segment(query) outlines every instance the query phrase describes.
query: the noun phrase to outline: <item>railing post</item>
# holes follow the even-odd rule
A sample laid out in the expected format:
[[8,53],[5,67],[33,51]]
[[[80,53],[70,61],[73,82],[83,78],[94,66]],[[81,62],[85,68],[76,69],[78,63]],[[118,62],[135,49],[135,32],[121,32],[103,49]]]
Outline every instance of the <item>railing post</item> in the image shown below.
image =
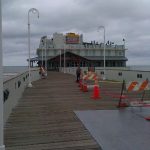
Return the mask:
[[2,9],[1,4],[1,0],[0,1],[0,150],[5,150],[5,146],[3,145],[4,143],[4,131],[3,133],[4,128],[3,125],[4,127],[3,110],[3,72],[2,57],[2,53],[3,55],[2,50],[2,18],[1,7]]

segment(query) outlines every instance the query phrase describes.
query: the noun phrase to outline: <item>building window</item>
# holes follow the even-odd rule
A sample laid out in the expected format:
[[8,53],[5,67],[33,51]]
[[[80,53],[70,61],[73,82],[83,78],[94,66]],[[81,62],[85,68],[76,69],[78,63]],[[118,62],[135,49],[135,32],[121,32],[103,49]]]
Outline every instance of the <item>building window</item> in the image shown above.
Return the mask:
[[111,51],[108,51],[108,56],[111,56]]
[[95,50],[93,50],[93,56],[95,56]]
[[116,62],[114,60],[113,62],[113,67],[117,66],[116,65]]
[[137,74],[137,78],[142,78],[142,74]]
[[122,56],[122,52],[119,52],[119,56]]
[[101,75],[104,75],[104,71],[101,71]]
[[100,54],[100,56],[103,56],[103,51],[101,49]]
[[119,71],[118,76],[122,76],[122,72],[120,72]]

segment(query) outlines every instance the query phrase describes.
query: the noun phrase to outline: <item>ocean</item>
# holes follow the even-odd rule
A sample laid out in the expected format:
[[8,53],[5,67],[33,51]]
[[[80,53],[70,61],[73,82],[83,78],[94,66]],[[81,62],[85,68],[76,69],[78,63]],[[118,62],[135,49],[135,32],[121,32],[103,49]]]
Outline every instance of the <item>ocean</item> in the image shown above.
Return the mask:
[[141,66],[137,65],[134,65],[130,66],[126,66],[129,67],[130,70],[134,70],[143,71],[150,71],[150,65],[139,65]]
[[28,70],[28,66],[4,66],[3,68],[3,72],[6,73],[20,73]]
[[3,69],[3,78],[5,82],[6,80],[12,78],[14,76],[15,76],[20,73],[24,72],[28,70],[28,66],[4,66]]

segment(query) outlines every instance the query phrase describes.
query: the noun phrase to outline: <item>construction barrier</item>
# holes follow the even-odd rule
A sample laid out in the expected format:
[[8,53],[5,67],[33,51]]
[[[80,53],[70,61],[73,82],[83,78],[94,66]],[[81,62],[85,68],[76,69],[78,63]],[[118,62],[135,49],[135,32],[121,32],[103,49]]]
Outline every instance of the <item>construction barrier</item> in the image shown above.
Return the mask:
[[82,76],[80,81],[79,82],[79,86],[81,91],[85,92],[89,92],[88,91],[90,88],[93,89],[93,93],[91,97],[93,99],[98,99],[100,98],[100,94],[99,79],[100,79],[96,73],[91,71],[87,71],[89,72],[84,72],[84,75]]
[[[148,79],[145,80],[140,82],[136,81],[132,81],[126,84],[125,81],[123,81],[122,86],[121,92],[119,96],[118,108],[119,107],[135,106],[150,106],[150,101],[143,101],[145,93],[145,90],[149,90],[149,83]],[[140,100],[137,100],[131,101],[129,100],[131,99],[124,94],[130,92],[141,92],[142,92],[142,96]],[[138,93],[134,93],[136,94]]]
[[88,71],[86,74],[85,72],[82,78],[82,83],[85,84],[86,84],[87,88],[87,89],[94,88],[95,81],[99,81],[100,79],[96,73],[91,71]]
[[133,81],[128,83],[126,86],[128,92],[131,91],[140,91],[147,90],[149,88],[148,85],[149,81],[147,80],[146,80],[142,82]]

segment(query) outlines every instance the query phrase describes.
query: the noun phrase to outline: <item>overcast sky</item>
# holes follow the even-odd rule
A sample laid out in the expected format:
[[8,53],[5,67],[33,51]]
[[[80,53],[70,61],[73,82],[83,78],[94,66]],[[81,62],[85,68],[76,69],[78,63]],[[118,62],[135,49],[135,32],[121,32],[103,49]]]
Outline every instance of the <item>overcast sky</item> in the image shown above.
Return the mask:
[[106,32],[106,41],[109,40],[118,44],[123,44],[123,37],[126,41],[126,48],[128,49],[126,52],[126,56],[128,59],[127,65],[150,65],[150,0],[2,0],[2,8],[3,30],[3,52],[4,54],[3,59],[4,65],[27,65],[28,51],[27,25],[28,13],[29,8],[38,8],[40,15],[39,20],[36,15],[30,14],[31,32],[31,49],[32,57],[36,56],[36,50],[39,46],[40,36],[47,35],[51,37],[54,32],[62,32],[60,33],[74,32],[82,34],[85,42],[95,40],[103,43],[103,31],[97,32],[97,28],[101,25],[105,26]]

